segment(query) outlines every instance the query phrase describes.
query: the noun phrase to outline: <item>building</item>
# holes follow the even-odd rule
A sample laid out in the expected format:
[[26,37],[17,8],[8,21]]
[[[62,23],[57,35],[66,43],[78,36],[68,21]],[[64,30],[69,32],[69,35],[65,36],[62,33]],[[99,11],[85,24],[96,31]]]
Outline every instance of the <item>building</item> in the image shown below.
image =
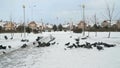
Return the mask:
[[84,21],[80,21],[80,22],[77,27],[79,28],[77,29],[84,29],[85,28],[86,30],[87,26],[87,25]]
[[102,28],[106,27],[110,27],[111,25],[109,21],[106,20],[101,23],[101,27],[104,27]]
[[68,30],[73,30],[75,28],[76,24],[74,23],[73,25],[73,21],[72,23],[63,24],[62,27],[63,25],[63,29]]
[[15,30],[15,24],[14,23],[9,21],[8,23],[7,21],[4,25],[4,30]]
[[32,30],[37,29],[37,25],[35,21],[31,21],[28,25],[28,27],[32,29]]
[[117,28],[120,29],[120,20],[118,20],[116,24]]
[[2,22],[1,20],[0,25],[2,27],[4,27],[5,22]]
[[54,25],[50,24],[47,23],[44,27],[45,30],[48,31],[52,31],[53,27],[53,26]]
[[43,23],[35,22],[36,21],[31,21],[28,25],[28,27],[32,29],[33,31],[35,29],[39,31],[43,31],[45,29],[45,25]]
[[44,24],[42,23],[37,23],[37,30],[42,31],[44,30]]
[[65,29],[69,29],[70,31],[70,26],[68,22],[67,24],[63,24],[62,27]]

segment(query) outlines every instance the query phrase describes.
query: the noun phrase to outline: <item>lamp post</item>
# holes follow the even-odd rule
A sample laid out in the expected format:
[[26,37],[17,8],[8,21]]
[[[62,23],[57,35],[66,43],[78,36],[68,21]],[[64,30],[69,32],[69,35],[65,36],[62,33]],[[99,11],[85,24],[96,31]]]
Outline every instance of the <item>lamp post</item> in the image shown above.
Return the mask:
[[85,36],[85,5],[84,4],[82,5],[83,11],[83,36]]
[[72,18],[70,18],[70,24],[69,22],[70,27],[70,31],[72,31],[72,25],[73,21],[72,23]]
[[43,19],[41,18],[42,27],[40,29],[42,34],[43,29],[44,31]]
[[58,25],[58,20],[59,18],[57,16],[56,20],[57,18],[57,23]]
[[13,30],[12,26],[13,28],[12,23],[13,25],[12,18],[12,13],[10,16],[10,25],[11,35],[11,40],[13,37],[12,28]]
[[24,29],[24,39],[26,37],[25,32],[26,32],[25,25],[25,5],[23,5],[23,15],[24,23],[23,22]]
[[[97,26],[97,22],[96,13],[94,16],[95,21],[95,25]],[[97,29],[95,26],[95,37],[97,37],[97,32],[96,29]]]
[[34,14],[34,7],[36,7],[36,5],[32,5],[34,6],[31,6],[32,12],[32,19],[31,19],[33,22],[34,16],[33,18]]

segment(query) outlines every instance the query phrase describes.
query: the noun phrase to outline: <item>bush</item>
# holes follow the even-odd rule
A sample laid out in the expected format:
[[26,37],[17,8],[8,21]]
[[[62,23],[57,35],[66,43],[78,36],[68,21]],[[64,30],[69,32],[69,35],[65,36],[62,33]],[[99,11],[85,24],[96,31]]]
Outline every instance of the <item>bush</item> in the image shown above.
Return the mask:
[[35,29],[34,28],[33,33],[37,34],[35,33],[39,33],[39,31]]
[[29,33],[33,30],[32,29],[28,27],[26,27],[26,32]]
[[24,32],[24,27],[25,26],[22,25],[18,26],[16,30],[18,31],[16,32]]
[[82,33],[82,29],[75,28],[77,29],[73,29],[73,32],[76,33]]

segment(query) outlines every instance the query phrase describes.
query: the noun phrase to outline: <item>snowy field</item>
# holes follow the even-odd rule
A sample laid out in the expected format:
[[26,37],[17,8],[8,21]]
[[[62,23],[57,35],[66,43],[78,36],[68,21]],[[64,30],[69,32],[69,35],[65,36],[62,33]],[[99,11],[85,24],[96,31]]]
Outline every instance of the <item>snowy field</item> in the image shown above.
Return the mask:
[[[0,50],[0,68],[120,68],[120,53],[119,55],[120,49],[120,32],[112,32],[111,34],[111,38],[107,38],[108,33],[106,32],[99,32],[97,37],[95,37],[95,33],[94,32],[90,32],[90,34],[88,38],[84,40],[81,39],[83,37],[82,34],[77,34],[70,32],[45,32],[41,34],[32,34],[27,35],[26,39],[29,39],[29,42],[21,42],[21,39],[23,39],[24,37],[21,38],[21,35],[20,33],[16,33],[15,32],[14,37],[11,41],[11,38],[10,40],[11,34],[0,34],[0,45],[10,46],[13,48],[8,48],[5,50]],[[108,48],[104,48],[104,50],[100,50],[100,51],[95,48],[91,49],[79,48],[73,48],[71,49],[66,47],[65,44],[69,41],[71,46],[75,41],[76,38],[80,38],[80,43],[80,44],[84,44],[86,42],[94,43],[95,42],[103,42],[117,45],[114,47]],[[41,42],[46,42],[50,40],[51,34],[54,38],[55,36],[55,40],[51,42],[56,42],[56,44],[48,47],[41,47],[39,48],[32,44],[38,36],[43,37],[41,40]],[[24,43],[26,43],[30,46],[24,49],[20,48]],[[8,40],[5,40],[4,37],[5,35],[8,36]],[[7,53],[3,54],[2,53],[3,51]],[[88,34],[86,31],[86,35]]]

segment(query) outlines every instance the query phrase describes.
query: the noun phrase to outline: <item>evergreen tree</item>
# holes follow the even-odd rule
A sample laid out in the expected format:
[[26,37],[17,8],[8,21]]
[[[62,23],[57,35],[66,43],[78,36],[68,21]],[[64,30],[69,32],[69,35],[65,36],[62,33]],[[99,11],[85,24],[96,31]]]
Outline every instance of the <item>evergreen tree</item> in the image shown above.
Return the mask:
[[57,26],[55,25],[53,25],[53,30],[56,31],[57,31]]
[[2,30],[2,26],[0,26],[0,32]]
[[26,32],[29,33],[33,30],[32,29],[28,27],[26,27]]
[[98,29],[98,28],[97,24],[94,24],[93,27],[94,29]]
[[58,25],[58,30],[61,31],[63,30],[63,28],[61,24]]
[[24,28],[24,27],[25,26],[21,25],[17,27],[17,31],[19,32],[23,32]]
[[0,33],[2,30],[2,26],[0,26]]

